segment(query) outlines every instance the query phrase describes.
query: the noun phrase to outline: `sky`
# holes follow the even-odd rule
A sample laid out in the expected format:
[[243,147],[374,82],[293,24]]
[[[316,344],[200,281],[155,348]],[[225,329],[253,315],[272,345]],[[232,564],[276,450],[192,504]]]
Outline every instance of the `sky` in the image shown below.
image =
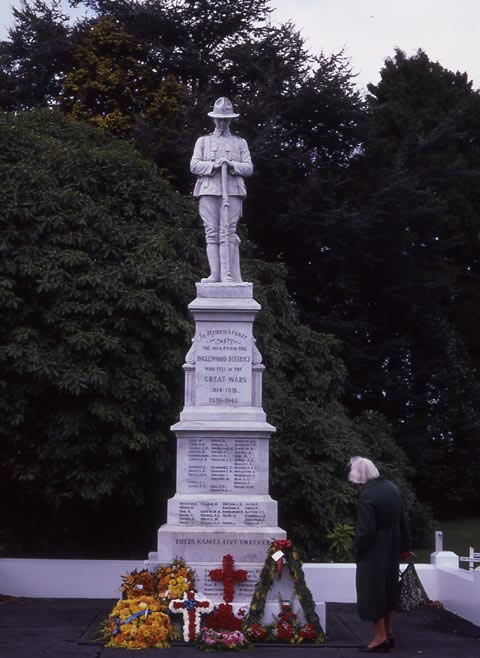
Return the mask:
[[283,21],[290,18],[300,30],[311,52],[329,54],[343,49],[350,60],[353,71],[357,74],[357,85],[363,89],[369,82],[378,83],[385,58],[394,56],[395,48],[399,47],[409,56],[414,55],[419,48],[425,51],[430,59],[453,71],[467,72],[475,88],[480,88],[480,0],[272,0],[272,5],[277,7],[276,17]]
[[[419,48],[425,51],[430,59],[453,71],[467,72],[475,88],[480,88],[480,0],[271,0],[271,6],[276,8],[272,16],[272,21],[284,22],[290,19],[301,32],[308,48],[314,55],[323,52],[327,56],[343,49],[351,64],[359,88],[364,90],[369,82],[377,83],[385,58],[394,56],[395,47],[399,47],[409,56],[414,55]],[[20,0],[0,0],[0,38],[5,39],[7,34],[6,28],[13,23],[11,5],[20,6]]]

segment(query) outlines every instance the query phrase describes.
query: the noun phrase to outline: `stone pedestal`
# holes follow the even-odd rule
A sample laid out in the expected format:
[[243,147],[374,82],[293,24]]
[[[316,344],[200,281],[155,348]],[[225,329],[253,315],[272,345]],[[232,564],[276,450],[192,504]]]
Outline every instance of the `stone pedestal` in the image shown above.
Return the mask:
[[208,581],[208,570],[221,566],[222,557],[228,553],[232,554],[237,564],[250,572],[250,584],[236,595],[235,602],[242,600],[247,605],[268,547],[274,539],[285,538],[286,534],[277,524],[277,503],[269,495],[269,439],[275,428],[267,422],[262,406],[262,378],[264,367],[252,333],[253,322],[261,307],[253,298],[251,283],[227,283],[205,284],[198,283],[196,299],[188,306],[195,323],[195,336],[185,362],[185,405],[178,422],[172,428],[177,437],[177,475],[175,496],[168,501],[167,523],[158,530],[158,551],[149,555],[147,565],[166,564],[176,557],[183,557],[197,572],[199,590],[212,595],[213,600],[221,602],[221,587]]

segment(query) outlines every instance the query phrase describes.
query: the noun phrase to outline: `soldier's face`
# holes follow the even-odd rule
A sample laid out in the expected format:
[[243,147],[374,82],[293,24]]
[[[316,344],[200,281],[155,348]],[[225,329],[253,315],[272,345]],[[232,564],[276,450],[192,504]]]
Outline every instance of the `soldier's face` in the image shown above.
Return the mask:
[[218,131],[222,134],[228,129],[230,123],[230,119],[219,118],[215,118],[214,121],[215,121],[215,125]]

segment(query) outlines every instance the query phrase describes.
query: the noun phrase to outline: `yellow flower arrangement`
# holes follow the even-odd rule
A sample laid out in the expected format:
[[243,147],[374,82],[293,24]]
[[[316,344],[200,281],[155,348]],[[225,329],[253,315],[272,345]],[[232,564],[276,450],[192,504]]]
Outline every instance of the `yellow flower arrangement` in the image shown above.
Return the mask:
[[147,570],[133,571],[122,576],[122,600],[118,601],[103,627],[103,635],[107,647],[121,647],[131,649],[140,649],[152,647],[159,648],[169,647],[176,636],[171,619],[167,612],[169,602],[173,599],[182,599],[185,592],[195,589],[195,572],[185,564],[183,559],[177,558],[170,565],[159,567],[153,573]]
[[125,599],[131,599],[147,595],[167,600],[182,598],[184,592],[194,589],[195,581],[195,575],[193,570],[189,568],[181,558],[177,558],[168,566],[162,566],[151,572],[146,569],[139,571],[133,571],[122,577],[122,597]]
[[151,596],[142,595],[134,598],[119,601],[114,608],[108,619],[106,633],[109,640],[106,646],[111,647],[120,647],[130,649],[142,649],[151,647],[160,648],[169,647],[174,636],[170,617],[165,611],[168,606]]
[[195,579],[195,573],[185,563],[182,559],[178,558],[172,562],[170,566],[158,568],[154,573],[157,580],[156,590],[159,597],[169,600],[182,598],[184,592],[194,589]]

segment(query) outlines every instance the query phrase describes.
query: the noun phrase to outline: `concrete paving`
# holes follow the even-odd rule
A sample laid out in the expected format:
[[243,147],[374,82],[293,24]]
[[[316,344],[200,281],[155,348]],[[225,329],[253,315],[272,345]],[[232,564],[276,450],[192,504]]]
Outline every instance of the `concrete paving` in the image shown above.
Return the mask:
[[[100,623],[106,618],[116,602],[112,600],[71,599],[16,599],[3,596],[0,605],[0,658],[121,658],[125,656],[144,658],[193,658],[204,654],[187,645],[176,646],[163,650],[153,649],[143,650],[133,653],[127,650],[105,648],[95,637]],[[391,654],[399,658],[480,658],[480,628],[444,610],[432,607],[422,607],[414,612],[395,615],[396,645]],[[325,645],[273,646],[258,646],[253,649],[236,654],[245,658],[289,658],[351,658],[359,654],[357,648],[370,640],[371,624],[359,621],[354,604],[327,604],[327,641]],[[232,652],[222,651],[217,656],[231,656]]]

